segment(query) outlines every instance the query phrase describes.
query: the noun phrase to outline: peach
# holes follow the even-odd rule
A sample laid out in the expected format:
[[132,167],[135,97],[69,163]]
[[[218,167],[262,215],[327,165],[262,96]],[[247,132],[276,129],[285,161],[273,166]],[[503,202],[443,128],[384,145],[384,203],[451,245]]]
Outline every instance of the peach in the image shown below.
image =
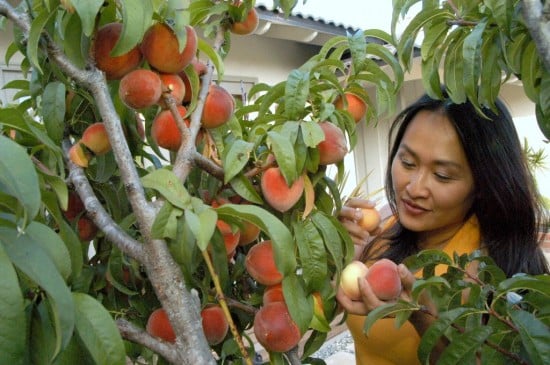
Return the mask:
[[262,307],[255,315],[254,322],[254,333],[259,343],[267,350],[273,352],[286,352],[297,346],[301,338],[301,334],[298,327],[291,317],[286,304],[282,302],[272,302]]
[[358,223],[362,228],[369,232],[374,232],[378,228],[381,221],[380,215],[376,209],[372,208],[372,209],[365,208],[361,210],[363,215]]
[[[151,135],[154,141],[161,147],[175,152],[178,150],[182,142],[182,136],[172,112],[169,110],[163,110],[154,118],[151,128]],[[185,107],[178,105],[177,109],[182,118],[186,115],[187,111]],[[189,120],[184,120],[188,127],[189,125]]]
[[248,221],[243,221],[243,225],[241,230],[240,232],[239,245],[244,246],[245,246],[252,243],[253,242],[258,239],[260,232],[260,228],[254,224]]
[[277,284],[273,285],[272,285],[265,288],[262,298],[262,302],[264,306],[272,302],[285,302],[284,297],[284,295],[281,282]]
[[203,330],[209,344],[212,346],[216,345],[222,342],[228,333],[229,325],[226,317],[221,306],[212,304],[213,305],[207,305],[201,312]]
[[304,178],[301,176],[293,182],[293,184],[289,187],[279,167],[270,167],[264,171],[261,177],[260,186],[265,200],[275,209],[281,212],[285,212],[297,203],[301,196],[304,190]]
[[380,259],[370,266],[366,275],[366,279],[374,292],[379,299],[387,301],[396,299],[401,294],[402,287],[397,265],[392,261],[388,259]]
[[201,119],[202,125],[206,128],[215,128],[229,121],[233,114],[235,106],[235,103],[232,95],[226,90],[220,86],[213,84],[209,86],[209,91],[204,103],[204,107]]
[[334,103],[335,107],[340,110],[345,110],[349,112],[356,123],[358,123],[365,115],[367,110],[367,106],[365,102],[361,98],[354,94],[345,91],[344,95],[346,103],[345,104],[341,94],[337,97]]
[[171,325],[168,318],[167,314],[164,309],[160,308],[153,311],[150,315],[147,321],[146,327],[146,331],[152,336],[160,338],[168,342],[174,343],[176,338],[175,334]]
[[257,29],[259,22],[258,14],[255,8],[251,8],[248,12],[244,20],[232,23],[230,27],[230,31],[235,34],[240,35],[247,35],[253,33]]
[[85,241],[89,241],[95,238],[98,232],[98,228],[92,220],[85,216],[83,216],[78,219],[77,225],[77,229],[80,240]]
[[136,46],[126,53],[118,56],[111,56],[111,52],[117,43],[122,31],[122,23],[108,23],[99,28],[92,42],[92,54],[98,68],[105,72],[106,80],[113,80],[122,78],[126,74],[139,66],[143,58],[138,46]]
[[182,104],[186,91],[185,89],[186,87],[181,77],[176,74],[163,74],[165,73],[159,75],[162,85],[162,93],[158,103],[164,109],[168,108],[165,99],[165,93],[170,94],[174,99],[176,105]]
[[67,220],[72,221],[82,213],[85,209],[84,205],[80,197],[76,191],[69,191],[68,196],[68,200],[67,209],[63,213]]
[[91,158],[91,154],[87,150],[85,146],[78,140],[69,150],[69,159],[75,164],[83,168],[88,167],[89,161]]
[[103,155],[110,151],[111,147],[105,127],[103,123],[100,122],[89,125],[84,131],[81,139],[81,143],[83,144],[95,154],[98,155]]
[[363,262],[355,260],[348,264],[342,271],[340,281],[340,286],[345,294],[352,300],[361,300],[361,293],[358,282],[358,279],[364,279],[366,276],[369,270],[368,268]]
[[252,278],[262,285],[270,286],[275,285],[281,282],[283,278],[283,274],[277,269],[271,240],[266,240],[253,245],[248,252],[245,259],[245,268]]
[[141,43],[140,50],[151,67],[163,73],[177,73],[183,70],[190,63],[196,53],[198,45],[198,40],[194,28],[190,26],[186,26],[186,35],[187,33],[186,44],[180,53],[178,39],[172,28],[164,23],[154,23],[146,32]]
[[335,125],[329,122],[322,122],[318,124],[323,130],[325,138],[317,146],[319,153],[319,165],[327,165],[339,162],[343,160],[348,151],[345,136],[341,129]]
[[139,109],[149,107],[157,103],[162,93],[162,83],[158,73],[145,69],[138,69],[130,72],[121,79],[119,86],[119,95],[124,104],[130,108]]

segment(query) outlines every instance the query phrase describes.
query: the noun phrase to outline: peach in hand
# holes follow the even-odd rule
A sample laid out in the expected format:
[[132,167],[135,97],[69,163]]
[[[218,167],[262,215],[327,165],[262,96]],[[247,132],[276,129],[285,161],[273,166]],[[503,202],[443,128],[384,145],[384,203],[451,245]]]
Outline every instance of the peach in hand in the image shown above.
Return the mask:
[[358,222],[359,226],[360,226],[364,229],[369,232],[373,232],[379,227],[381,219],[380,215],[376,209],[372,208],[362,208],[362,218]]
[[396,299],[400,294],[402,290],[402,286],[397,264],[390,260],[385,258],[377,261],[370,266],[366,275],[366,279],[373,291],[379,299],[386,301]]
[[368,267],[362,261],[355,260],[348,264],[343,270],[341,274],[340,282],[340,286],[347,297],[348,297],[352,300],[361,300],[361,293],[358,282],[359,279],[364,279],[369,271]]

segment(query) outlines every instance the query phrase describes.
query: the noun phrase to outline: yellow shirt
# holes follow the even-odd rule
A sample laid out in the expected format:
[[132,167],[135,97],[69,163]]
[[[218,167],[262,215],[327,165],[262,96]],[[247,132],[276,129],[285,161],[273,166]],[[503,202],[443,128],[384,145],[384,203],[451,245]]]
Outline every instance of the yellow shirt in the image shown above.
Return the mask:
[[[346,322],[354,340],[356,359],[356,364],[361,365],[420,365],[416,352],[420,342],[420,337],[410,322],[405,323],[399,328],[395,328],[395,318],[380,319],[372,326],[367,337],[363,334],[364,323],[366,316],[348,314]],[[472,252],[480,247],[480,236],[478,222],[476,217],[471,217],[442,250],[452,257],[453,253],[463,254]],[[434,269],[437,276],[446,272],[447,266],[440,265]]]

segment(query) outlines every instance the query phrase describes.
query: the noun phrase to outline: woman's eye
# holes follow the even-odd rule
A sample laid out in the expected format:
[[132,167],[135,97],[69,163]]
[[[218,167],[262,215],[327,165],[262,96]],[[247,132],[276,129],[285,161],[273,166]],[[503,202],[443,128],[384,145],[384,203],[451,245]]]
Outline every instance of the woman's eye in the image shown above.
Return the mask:
[[414,167],[414,163],[411,162],[405,159],[401,159],[401,161],[402,165],[406,168],[410,168]]
[[452,177],[449,176],[444,174],[439,173],[435,173],[436,178],[442,181],[447,181],[452,180]]

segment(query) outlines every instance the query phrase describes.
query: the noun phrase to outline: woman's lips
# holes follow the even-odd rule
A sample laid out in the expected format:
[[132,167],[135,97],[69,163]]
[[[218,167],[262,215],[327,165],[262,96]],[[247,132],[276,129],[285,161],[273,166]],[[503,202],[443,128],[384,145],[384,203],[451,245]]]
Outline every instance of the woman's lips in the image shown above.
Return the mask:
[[405,210],[406,213],[412,215],[419,215],[427,212],[428,210],[416,204],[411,201],[406,199],[402,199],[403,206]]

